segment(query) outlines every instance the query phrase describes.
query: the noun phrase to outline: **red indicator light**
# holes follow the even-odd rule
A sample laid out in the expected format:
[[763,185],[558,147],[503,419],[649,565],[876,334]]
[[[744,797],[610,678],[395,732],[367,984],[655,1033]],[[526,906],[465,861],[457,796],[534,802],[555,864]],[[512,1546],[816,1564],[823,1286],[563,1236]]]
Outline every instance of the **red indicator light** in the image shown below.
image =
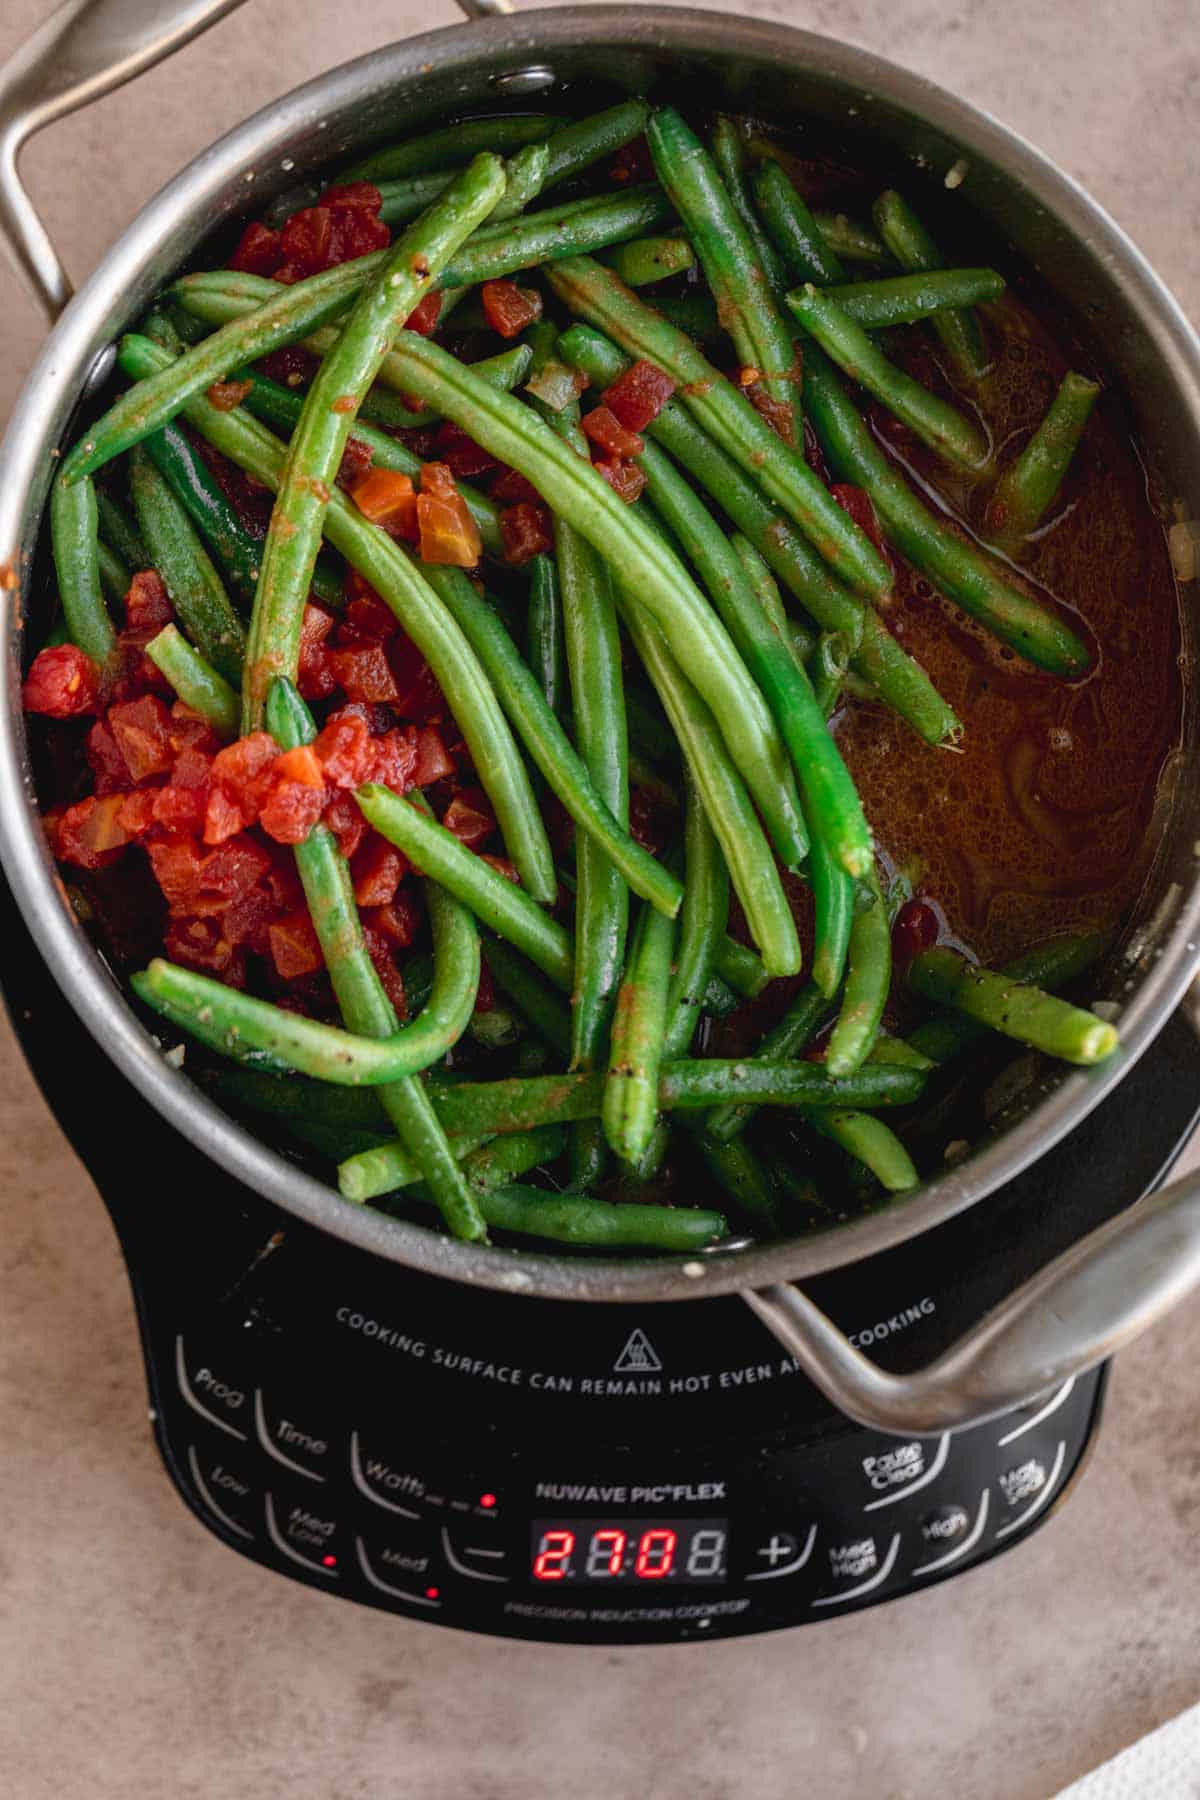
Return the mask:
[[479,1504],[483,1509],[491,1509],[495,1507],[497,1503],[497,1497],[491,1492],[480,1495]]
[[337,1559],[334,1555],[328,1554],[322,1558],[323,1565],[328,1568],[335,1568],[337,1565]]
[[436,1586],[426,1587],[425,1593],[425,1597],[430,1600],[436,1600],[440,1598],[440,1591]]

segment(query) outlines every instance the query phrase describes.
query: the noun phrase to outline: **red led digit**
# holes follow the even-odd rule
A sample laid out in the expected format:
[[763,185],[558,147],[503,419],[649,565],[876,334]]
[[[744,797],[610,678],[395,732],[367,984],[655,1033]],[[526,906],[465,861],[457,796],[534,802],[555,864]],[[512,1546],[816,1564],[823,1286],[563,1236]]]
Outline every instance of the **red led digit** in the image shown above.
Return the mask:
[[622,1569],[627,1538],[624,1532],[616,1528],[600,1528],[593,1532],[590,1543],[586,1572],[588,1578],[618,1577]]
[[677,1542],[677,1533],[667,1528],[651,1528],[641,1535],[635,1569],[636,1577],[643,1579],[665,1578],[671,1571]]
[[534,1578],[544,1581],[555,1581],[565,1578],[569,1571],[567,1566],[573,1553],[576,1539],[573,1532],[563,1529],[554,1529],[543,1532],[533,1567]]

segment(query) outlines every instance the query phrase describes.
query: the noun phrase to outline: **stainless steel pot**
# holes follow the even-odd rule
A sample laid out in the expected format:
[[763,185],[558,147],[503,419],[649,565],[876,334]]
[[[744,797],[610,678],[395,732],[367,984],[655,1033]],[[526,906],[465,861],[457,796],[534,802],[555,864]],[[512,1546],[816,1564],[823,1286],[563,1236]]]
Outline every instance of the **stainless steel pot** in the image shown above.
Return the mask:
[[[1015,1293],[926,1371],[897,1379],[859,1354],[793,1282],[888,1249],[971,1207],[1031,1163],[1104,1100],[1186,994],[1200,964],[1200,802],[1194,716],[1175,767],[1154,870],[1125,948],[1098,980],[1120,1011],[1124,1053],[1093,1073],[1047,1069],[971,1156],[888,1209],[805,1239],[687,1259],[603,1261],[471,1248],[401,1220],[350,1207],[231,1121],[164,1059],[66,906],[40,826],[28,767],[19,692],[23,604],[56,448],[82,391],[105,370],[104,347],[141,312],[157,287],[211,231],[338,155],[451,112],[589,84],[633,92],[667,89],[782,123],[799,115],[886,152],[893,167],[945,173],[964,162],[963,203],[1039,267],[1088,322],[1120,376],[1157,484],[1187,518],[1200,518],[1200,342],[1134,246],[1077,186],[1001,125],[927,82],[862,51],[800,31],[714,13],[611,5],[503,18],[506,0],[459,0],[475,23],[420,36],[341,67],[271,105],[202,154],[143,210],[76,297],[17,178],[16,154],[28,134],[139,72],[240,3],[228,0],[68,0],[0,75],[0,234],[56,324],[17,406],[0,454],[0,579],[8,655],[0,723],[0,856],[30,931],[82,1020],[131,1082],[191,1143],[288,1212],[363,1249],[443,1278],[541,1297],[604,1301],[679,1300],[739,1291],[827,1395],[850,1416],[887,1431],[922,1435],[982,1420],[1088,1368],[1152,1323],[1200,1281],[1200,1175],[1178,1183],[1097,1231]],[[1194,663],[1196,620],[1184,617],[1185,652]]]

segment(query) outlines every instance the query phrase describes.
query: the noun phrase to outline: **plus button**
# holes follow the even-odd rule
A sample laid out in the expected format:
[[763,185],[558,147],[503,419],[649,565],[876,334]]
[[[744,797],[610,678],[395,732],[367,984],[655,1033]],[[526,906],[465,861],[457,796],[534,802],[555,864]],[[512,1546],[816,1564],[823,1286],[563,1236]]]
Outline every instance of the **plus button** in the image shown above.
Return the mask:
[[774,1569],[778,1562],[795,1554],[796,1548],[796,1540],[788,1535],[773,1534],[768,1543],[759,1547],[756,1553],[759,1557],[765,1558],[770,1568]]

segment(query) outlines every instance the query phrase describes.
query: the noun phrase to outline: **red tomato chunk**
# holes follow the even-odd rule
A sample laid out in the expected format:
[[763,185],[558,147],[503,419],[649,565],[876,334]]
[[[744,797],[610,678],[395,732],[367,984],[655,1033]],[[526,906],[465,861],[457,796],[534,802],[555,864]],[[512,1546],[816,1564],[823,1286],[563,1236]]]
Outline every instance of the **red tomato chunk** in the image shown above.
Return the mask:
[[175,757],[170,738],[171,717],[164,703],[155,696],[147,695],[136,700],[115,704],[109,708],[107,721],[123,760],[135,785],[151,777],[167,773]]
[[585,436],[603,452],[609,456],[621,459],[633,458],[644,449],[643,439],[625,427],[613,412],[605,405],[600,405],[583,417],[582,428]]
[[519,287],[516,283],[506,279],[494,279],[483,282],[480,293],[483,309],[490,325],[504,338],[512,339],[542,315],[542,298],[536,291]]
[[639,498],[646,484],[646,477],[640,466],[633,462],[616,459],[606,459],[600,458],[592,465],[625,503],[630,504]]
[[148,569],[135,573],[125,597],[127,631],[154,634],[173,620],[173,609],[165,584],[155,569]]
[[629,432],[640,433],[655,419],[675,390],[675,384],[664,372],[648,361],[640,359],[623,372],[603,393],[602,401]]
[[521,501],[503,509],[498,517],[505,557],[511,563],[520,567],[537,555],[553,551],[553,540],[549,513],[543,506]]
[[81,650],[69,643],[41,650],[31,666],[23,687],[23,702],[25,710],[61,719],[94,713],[97,709],[100,684],[100,670]]

